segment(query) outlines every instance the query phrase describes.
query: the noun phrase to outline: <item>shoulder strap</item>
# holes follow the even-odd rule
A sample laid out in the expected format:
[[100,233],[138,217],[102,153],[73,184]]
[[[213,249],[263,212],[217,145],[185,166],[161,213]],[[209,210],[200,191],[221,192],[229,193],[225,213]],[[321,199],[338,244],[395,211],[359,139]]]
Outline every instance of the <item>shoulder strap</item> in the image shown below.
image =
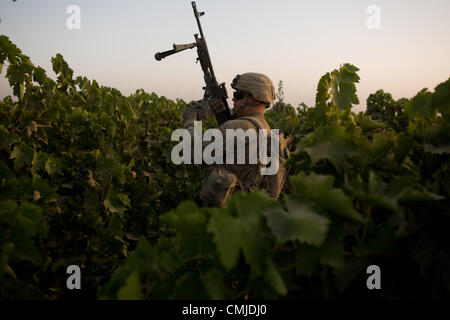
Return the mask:
[[[262,127],[258,120],[254,118],[250,117],[241,117],[237,119],[241,119],[249,121],[259,130],[263,129],[262,128]],[[237,180],[241,188],[241,190],[245,190],[241,181],[240,181],[238,177]],[[268,131],[267,129],[266,129],[268,132],[268,136],[270,136],[270,126]],[[263,167],[265,167],[265,165],[261,164],[259,164]],[[258,138],[259,140],[259,136],[258,134]]]
[[[261,125],[257,119],[250,117],[241,117],[237,119],[240,119],[247,120],[253,123],[259,130],[263,129]],[[268,135],[270,135],[270,128],[264,128],[268,131]]]

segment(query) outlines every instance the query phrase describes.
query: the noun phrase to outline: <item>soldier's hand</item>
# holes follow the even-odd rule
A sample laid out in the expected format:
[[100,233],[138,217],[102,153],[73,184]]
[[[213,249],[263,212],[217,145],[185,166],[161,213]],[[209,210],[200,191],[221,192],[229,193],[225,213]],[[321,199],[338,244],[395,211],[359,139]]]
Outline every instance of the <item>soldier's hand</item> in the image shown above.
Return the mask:
[[215,114],[214,110],[210,104],[210,100],[206,100],[205,99],[198,101],[199,108],[198,119],[199,120],[203,120],[208,119],[215,115]]
[[202,120],[207,119],[211,117],[215,114],[214,111],[207,100],[203,99],[202,100],[194,101],[188,104],[183,114],[183,118],[184,118],[186,122],[186,118],[191,119],[195,113],[195,120]]
[[201,120],[207,119],[212,117],[226,108],[225,104],[223,103],[222,99],[218,98],[211,98],[207,100],[203,100],[199,101],[200,107],[200,109],[198,115],[198,119]]
[[195,120],[203,120],[208,119],[212,117],[216,114],[226,108],[221,98],[211,98],[207,100],[204,99],[192,102],[187,105],[184,114],[183,112],[183,117],[186,122],[186,118],[190,119],[195,113]]
[[197,101],[195,101],[186,105],[186,107],[183,113],[183,117],[184,123],[185,125],[190,124],[197,120],[198,119],[198,115],[200,108],[200,106]]

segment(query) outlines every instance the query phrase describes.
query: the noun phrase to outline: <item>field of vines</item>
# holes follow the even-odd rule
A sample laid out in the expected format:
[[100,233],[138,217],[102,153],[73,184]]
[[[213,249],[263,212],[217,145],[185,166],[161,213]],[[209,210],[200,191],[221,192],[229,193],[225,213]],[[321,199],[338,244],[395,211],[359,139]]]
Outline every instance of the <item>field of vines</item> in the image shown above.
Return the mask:
[[[270,126],[296,138],[289,162],[290,175],[281,197],[276,202],[262,192],[234,193],[224,208],[202,208],[192,201],[199,187],[201,168],[193,165],[174,165],[171,160],[171,132],[183,125],[182,114],[186,104],[182,99],[172,101],[141,89],[128,96],[81,76],[76,77],[60,53],[51,59],[56,80],[52,79],[5,36],[0,36],[0,72],[9,82],[14,94],[0,101],[0,299],[238,299],[445,299],[450,297],[450,162],[450,79],[445,79],[435,88],[422,90],[414,97],[397,100],[381,89],[368,96],[365,111],[355,114],[351,107],[359,103],[355,84],[359,82],[358,67],[345,63],[318,79],[315,105],[295,108],[280,99],[265,114]],[[381,290],[367,290],[367,266],[378,265],[381,271]],[[69,265],[81,266],[81,290],[68,290],[66,284]],[[215,119],[203,127],[215,127]]]

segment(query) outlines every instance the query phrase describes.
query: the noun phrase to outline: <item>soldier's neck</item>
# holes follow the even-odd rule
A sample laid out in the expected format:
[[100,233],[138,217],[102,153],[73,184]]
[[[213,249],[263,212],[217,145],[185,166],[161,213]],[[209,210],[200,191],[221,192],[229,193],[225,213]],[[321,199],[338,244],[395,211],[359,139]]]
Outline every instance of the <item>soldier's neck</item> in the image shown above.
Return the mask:
[[264,113],[265,111],[265,107],[266,106],[262,105],[261,106],[247,107],[239,114],[239,117],[243,117],[248,116],[252,114],[259,113]]

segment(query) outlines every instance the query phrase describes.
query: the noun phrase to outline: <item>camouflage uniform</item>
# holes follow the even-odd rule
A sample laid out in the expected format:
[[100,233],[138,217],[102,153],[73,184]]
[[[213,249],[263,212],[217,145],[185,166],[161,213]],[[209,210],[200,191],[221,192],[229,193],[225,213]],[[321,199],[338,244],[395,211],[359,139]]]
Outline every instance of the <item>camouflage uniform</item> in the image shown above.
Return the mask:
[[[245,147],[245,164],[236,164],[236,157],[233,164],[227,164],[224,158],[223,164],[203,165],[202,170],[201,188],[198,194],[197,200],[201,205],[210,206],[223,206],[228,198],[234,191],[239,190],[249,192],[260,186],[262,180],[262,176],[260,172],[261,164],[249,164],[249,142],[246,138]],[[270,134],[270,127],[264,117],[264,112],[255,112],[244,117],[232,119],[220,125],[218,129],[222,132],[224,156],[226,153],[226,129],[232,129],[255,130],[258,138],[258,129],[253,121],[256,121],[261,128],[267,130],[267,134]],[[262,84],[267,84],[267,88],[263,88],[265,96],[256,93],[253,87],[244,82],[242,88],[242,80],[239,87],[239,81],[233,81],[232,87],[237,90],[241,90],[250,88],[249,92],[259,103],[248,104],[244,101],[244,105],[238,112],[242,111],[247,106],[270,106],[274,98],[274,90],[272,82],[264,75],[253,73],[247,73],[237,77],[245,80],[252,77],[258,77],[264,80]],[[184,114],[185,122],[184,127],[190,131],[192,136],[194,127],[193,120],[197,120],[198,116],[189,111]],[[237,148],[237,142],[235,138],[234,149],[234,154],[236,154]],[[203,150],[211,142],[203,142]],[[252,121],[244,119],[249,117]],[[234,115],[237,110],[233,110]],[[189,104],[187,108],[189,110]]]

